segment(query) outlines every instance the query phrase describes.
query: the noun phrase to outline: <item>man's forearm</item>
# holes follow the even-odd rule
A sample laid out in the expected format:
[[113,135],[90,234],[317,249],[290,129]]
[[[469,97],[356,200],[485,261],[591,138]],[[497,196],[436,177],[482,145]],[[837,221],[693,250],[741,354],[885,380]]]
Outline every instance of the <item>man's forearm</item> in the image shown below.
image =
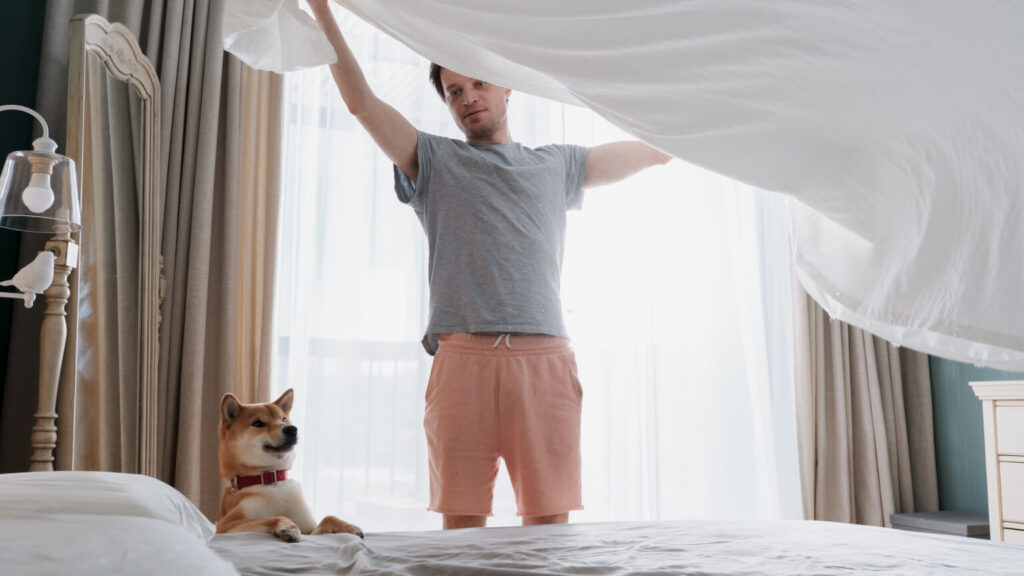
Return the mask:
[[638,141],[621,141],[597,146],[592,148],[588,156],[586,172],[583,187],[590,188],[615,183],[651,166],[667,163],[673,157]]
[[371,100],[375,97],[358,63],[343,36],[326,0],[310,0],[309,4],[318,24],[337,55],[337,62],[330,65],[330,69],[344,101],[350,112],[357,117],[367,112]]

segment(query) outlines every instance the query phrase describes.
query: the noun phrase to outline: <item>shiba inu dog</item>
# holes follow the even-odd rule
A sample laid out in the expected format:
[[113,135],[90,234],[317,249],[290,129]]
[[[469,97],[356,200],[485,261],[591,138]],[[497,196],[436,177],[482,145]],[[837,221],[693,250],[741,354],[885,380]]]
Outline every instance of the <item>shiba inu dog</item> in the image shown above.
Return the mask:
[[295,480],[286,478],[291,467],[298,438],[297,427],[290,422],[289,415],[294,396],[291,388],[271,404],[243,404],[232,394],[225,394],[221,401],[218,451],[220,475],[228,484],[223,494],[216,529],[217,533],[242,532],[268,532],[287,542],[298,541],[301,534],[349,533],[364,536],[360,528],[329,515],[317,525],[303,497],[300,484]]

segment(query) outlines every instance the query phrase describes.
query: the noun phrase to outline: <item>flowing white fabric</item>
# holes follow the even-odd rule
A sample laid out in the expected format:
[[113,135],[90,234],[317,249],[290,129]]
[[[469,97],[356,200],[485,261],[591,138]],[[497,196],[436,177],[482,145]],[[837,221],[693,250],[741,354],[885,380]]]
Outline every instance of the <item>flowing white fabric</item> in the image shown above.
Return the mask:
[[[1019,195],[1024,173],[1024,3],[920,0],[884,3],[856,0],[838,2],[730,0],[681,2],[674,0],[507,0],[482,3],[470,0],[337,0],[341,4],[430,59],[462,73],[549,98],[582,103],[632,135],[688,161],[767,190],[784,192],[796,199],[792,215],[796,270],[806,290],[834,316],[895,342],[941,356],[1003,369],[1024,369],[1024,225],[1024,203]],[[269,25],[232,31],[230,50],[249,63],[277,62],[279,71],[334,60],[329,48],[293,31],[307,15],[295,8],[266,13],[267,3],[228,0],[232,10]],[[250,32],[260,41],[239,41]]]
[[[570,212],[562,286],[564,313],[584,388],[583,424],[584,511],[572,513],[573,521],[659,519],[693,517],[800,517],[793,405],[789,255],[784,200],[675,160],[612,186],[587,191],[583,210]],[[297,391],[292,420],[301,428],[296,473],[315,512],[355,519],[365,531],[439,528],[440,515],[426,511],[428,479],[422,402],[432,360],[419,345],[427,314],[426,238],[412,210],[395,199],[391,163],[342,104],[327,66],[285,75],[285,152],[275,317],[274,395],[291,386]],[[370,82],[387,101],[425,131],[458,138],[462,136],[427,79],[427,62],[391,38],[338,9],[339,24]],[[585,109],[513,93],[508,117],[513,138],[530,146],[562,142],[587,145],[626,138],[622,132]],[[491,525],[518,524],[507,473],[500,472]]]

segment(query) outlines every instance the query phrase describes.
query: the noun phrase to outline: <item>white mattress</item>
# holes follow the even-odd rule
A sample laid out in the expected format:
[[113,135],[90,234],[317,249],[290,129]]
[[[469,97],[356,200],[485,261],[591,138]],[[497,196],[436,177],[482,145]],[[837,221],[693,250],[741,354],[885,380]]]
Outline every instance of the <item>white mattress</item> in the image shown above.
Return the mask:
[[761,576],[895,574],[903,576],[964,575],[992,576],[1024,574],[1024,547],[966,538],[824,522],[790,521],[765,522],[677,521],[659,522],[573,524],[557,526],[471,529],[451,531],[368,534],[364,541],[349,535],[308,536],[298,543],[287,544],[260,533],[217,535],[211,542],[211,548],[245,575],[315,574],[478,575],[597,574],[611,576],[634,574]]

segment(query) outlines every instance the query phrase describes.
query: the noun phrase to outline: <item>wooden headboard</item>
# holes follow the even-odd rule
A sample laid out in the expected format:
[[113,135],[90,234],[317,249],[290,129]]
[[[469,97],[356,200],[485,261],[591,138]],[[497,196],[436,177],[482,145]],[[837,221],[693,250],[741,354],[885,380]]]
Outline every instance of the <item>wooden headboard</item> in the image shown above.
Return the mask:
[[[72,235],[71,243],[79,243],[82,256],[78,274],[71,274],[61,290],[46,293],[49,330],[45,324],[41,342],[40,401],[32,436],[33,455],[30,470],[75,469],[75,440],[77,404],[99,401],[80,393],[80,379],[96,376],[89,366],[89,353],[80,358],[80,351],[115,351],[132,355],[125,363],[138,373],[127,375],[132,391],[118,399],[121,406],[129,406],[130,413],[120,413],[138,455],[126,470],[155,476],[157,463],[157,405],[160,307],[163,291],[160,251],[163,203],[160,163],[160,85],[156,72],[129,28],[92,14],[75,16],[70,23],[69,46],[66,154],[78,165],[78,189],[81,196],[83,219],[82,233]],[[129,284],[138,288],[113,294],[113,299],[134,299],[130,308],[137,311],[137,317],[117,316],[118,326],[126,326],[117,341],[104,341],[106,331],[84,329],[88,323],[80,324],[80,314],[92,314],[104,295],[82,295],[83,279],[99,285],[96,269],[104,259],[120,263],[118,268],[138,270],[138,277],[129,279]],[[97,203],[111,203],[114,193],[130,197],[130,205],[137,207],[137,253],[128,248],[131,266],[123,261],[126,250],[120,245],[115,253],[104,240],[104,222],[88,221]],[[110,132],[115,120],[131,127],[126,150],[115,150],[115,144],[96,136]],[[114,179],[104,180],[100,173],[116,163],[133,175],[129,186],[113,186]],[[131,106],[120,107],[103,100],[122,82],[132,95]],[[65,309],[61,296],[66,300],[66,340],[63,314]],[[83,298],[94,298],[82,310]]]

